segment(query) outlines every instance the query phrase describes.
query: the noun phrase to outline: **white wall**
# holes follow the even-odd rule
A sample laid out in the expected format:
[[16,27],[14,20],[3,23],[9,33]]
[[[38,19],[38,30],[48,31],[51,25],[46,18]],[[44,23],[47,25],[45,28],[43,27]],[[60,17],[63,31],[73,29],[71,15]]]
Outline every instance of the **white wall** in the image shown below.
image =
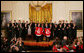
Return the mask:
[[18,21],[19,20],[23,21],[21,20],[29,21],[29,2],[27,1],[1,1],[1,11],[12,11],[12,21],[14,20]]
[[12,14],[13,19],[16,20],[23,20],[27,21],[28,20],[29,21],[28,17],[29,19],[29,3],[24,1],[18,1],[18,3],[17,1],[15,5],[14,3]]
[[66,20],[70,21],[69,18],[69,11],[72,10],[83,10],[83,2],[81,1],[53,1],[53,8],[52,6],[53,10],[52,9],[53,13],[53,17],[52,15],[53,19],[52,22],[57,21],[58,22],[60,20]]
[[[53,17],[52,22],[55,22],[56,20],[57,24],[59,20],[68,20],[69,22],[69,11],[72,10],[83,10],[83,2],[81,1],[50,1],[47,3],[52,3],[52,13],[53,11],[52,17],[52,19]],[[21,20],[26,20],[24,21],[28,20],[29,22],[29,2],[31,1],[1,1],[1,11],[12,11],[12,20],[17,20],[18,22],[19,18]]]
[[59,1],[55,1],[54,3],[53,1],[53,18],[52,22],[56,21],[57,23],[59,19],[60,20],[64,20],[63,19],[65,20],[65,9],[66,11],[65,6],[65,2],[64,1],[60,1],[59,3]]
[[11,1],[1,1],[1,11],[9,11],[10,10],[11,12],[13,4]]

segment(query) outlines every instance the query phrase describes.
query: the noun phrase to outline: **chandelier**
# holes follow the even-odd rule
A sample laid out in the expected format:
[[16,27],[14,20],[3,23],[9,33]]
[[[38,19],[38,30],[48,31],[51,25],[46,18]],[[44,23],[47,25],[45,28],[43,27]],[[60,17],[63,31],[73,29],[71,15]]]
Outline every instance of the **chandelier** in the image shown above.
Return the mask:
[[36,11],[39,11],[41,8],[42,7],[46,4],[46,1],[33,1],[32,0],[31,5],[36,8]]

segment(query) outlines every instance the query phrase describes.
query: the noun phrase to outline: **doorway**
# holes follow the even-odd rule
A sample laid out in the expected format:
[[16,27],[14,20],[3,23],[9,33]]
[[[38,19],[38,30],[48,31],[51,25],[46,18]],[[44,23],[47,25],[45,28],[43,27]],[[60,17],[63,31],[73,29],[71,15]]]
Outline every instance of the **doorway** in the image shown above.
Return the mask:
[[10,20],[11,16],[10,12],[1,12],[1,30],[5,29],[7,26],[7,25],[11,19]]
[[1,37],[7,36],[6,35],[6,31],[7,25],[11,19],[11,12],[6,11],[2,11],[1,14],[1,35],[2,33]]

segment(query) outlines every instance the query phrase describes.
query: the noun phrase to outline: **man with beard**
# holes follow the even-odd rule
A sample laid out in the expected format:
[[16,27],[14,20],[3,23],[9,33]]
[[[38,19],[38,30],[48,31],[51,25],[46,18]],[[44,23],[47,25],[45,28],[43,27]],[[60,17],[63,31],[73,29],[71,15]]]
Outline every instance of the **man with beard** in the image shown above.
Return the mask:
[[61,44],[63,45],[67,45],[68,43],[68,41],[67,36],[64,36],[62,41]]

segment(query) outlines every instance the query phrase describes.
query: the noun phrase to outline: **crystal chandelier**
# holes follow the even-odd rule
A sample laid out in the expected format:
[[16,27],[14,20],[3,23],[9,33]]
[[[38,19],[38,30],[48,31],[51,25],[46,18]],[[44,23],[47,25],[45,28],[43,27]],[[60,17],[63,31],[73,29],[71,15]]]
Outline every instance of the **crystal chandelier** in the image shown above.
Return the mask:
[[36,11],[39,11],[41,8],[42,7],[46,4],[46,1],[32,1],[32,6],[36,8]]
[[42,7],[36,7],[36,11],[39,11],[41,8]]

